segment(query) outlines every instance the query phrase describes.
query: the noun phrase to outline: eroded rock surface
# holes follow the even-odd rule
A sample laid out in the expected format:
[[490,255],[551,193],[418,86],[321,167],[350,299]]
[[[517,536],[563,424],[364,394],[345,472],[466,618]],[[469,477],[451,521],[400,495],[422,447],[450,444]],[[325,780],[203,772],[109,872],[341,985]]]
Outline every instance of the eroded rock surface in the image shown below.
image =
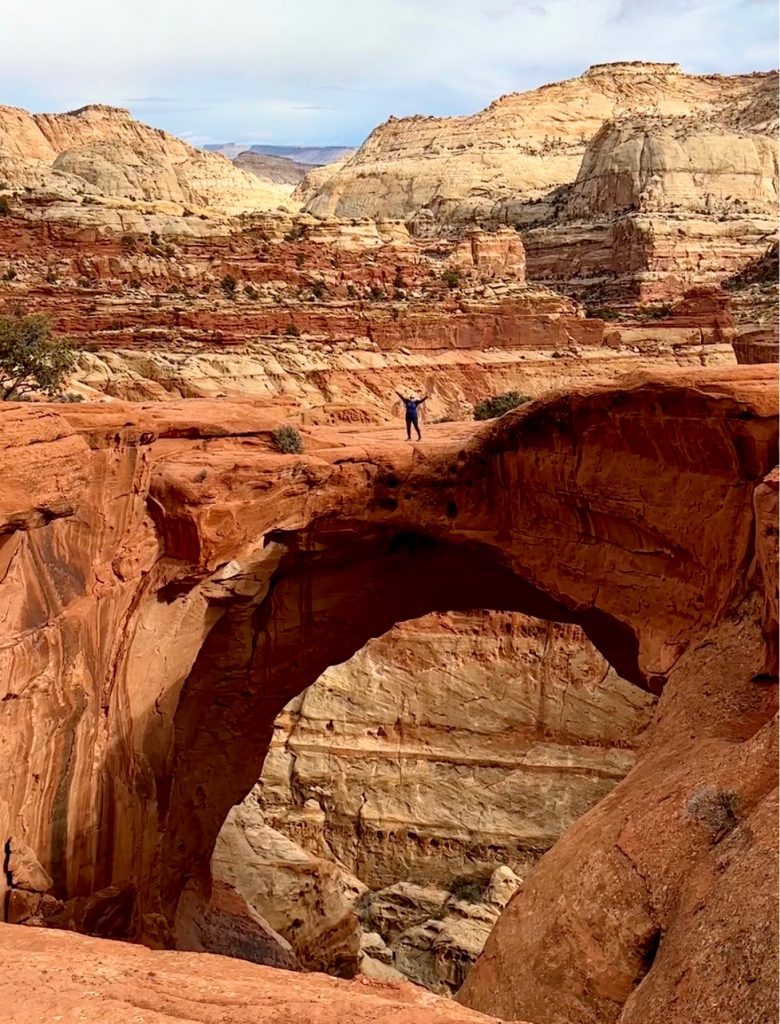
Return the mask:
[[5,188],[27,188],[63,198],[92,202],[107,198],[174,205],[168,211],[182,213],[188,206],[190,214],[208,207],[226,213],[275,208],[286,201],[290,190],[235,167],[222,155],[202,151],[165,132],[135,121],[127,110],[95,104],[62,114],[31,114],[19,108],[0,106],[0,174]]
[[266,822],[320,856],[333,857],[375,890],[398,881],[445,884],[463,873],[488,873],[503,863],[522,873],[589,807],[596,802],[631,768],[635,742],[651,717],[655,699],[617,676],[577,627],[538,622],[517,614],[440,615],[402,624],[368,645],[345,664],[333,667],[281,713],[263,770],[259,800]]
[[325,1024],[489,1024],[491,1019],[407,984],[383,984],[364,978],[350,982],[313,974],[294,974],[218,956],[195,953],[152,951],[143,947],[57,932],[0,925],[0,947],[5,968],[0,979],[0,995],[5,1019],[17,1024],[38,1024],[41,1020],[76,1019],[85,1024],[123,1024],[134,1019],[154,1024],[167,1024],[172,1018],[184,1024],[225,1024]]
[[359,149],[339,167],[304,181],[297,191],[307,210],[325,215],[406,218],[421,235],[460,230],[465,223],[510,224],[524,229],[530,277],[597,302],[656,302],[676,298],[691,286],[717,284],[759,255],[776,232],[777,176],[777,73],[731,76],[685,74],[679,65],[625,62],[594,66],[579,77],[502,97],[474,116],[454,118],[415,117],[390,120],[376,129]]
[[[650,377],[550,396],[477,431],[469,423],[434,426],[422,446],[398,445],[392,432],[304,427],[304,454],[280,456],[270,440],[281,414],[249,403],[170,402],[156,405],[6,406],[0,412],[7,485],[0,498],[3,545],[0,745],[6,770],[0,783],[0,827],[4,836],[19,835],[52,878],[54,899],[86,899],[114,888],[124,935],[165,936],[186,883],[207,880],[212,846],[228,812],[256,782],[277,714],[296,693],[399,620],[435,611],[498,608],[580,625],[622,677],[654,692],[668,688],[645,753],[628,776],[543,858],[501,920],[524,914],[541,925],[521,962],[499,923],[484,963],[545,963],[521,996],[539,1010],[534,1018],[578,1020],[598,1006],[613,1020],[630,1011],[674,1018],[678,963],[701,900],[718,928],[698,950],[696,983],[704,1006],[730,1006],[755,978],[750,1007],[771,1008],[764,972],[750,950],[765,952],[772,871],[744,899],[723,902],[714,858],[733,849],[733,877],[747,884],[756,860],[766,863],[763,824],[754,815],[775,782],[776,759],[769,747],[773,689],[755,677],[765,666],[766,573],[756,555],[756,489],[775,465],[777,448],[777,389],[769,367],[748,367]],[[737,826],[715,853],[711,834],[682,815],[696,789],[704,783],[735,789],[741,802]],[[491,988],[477,965],[468,997]],[[696,1019],[686,995],[677,1020]]]

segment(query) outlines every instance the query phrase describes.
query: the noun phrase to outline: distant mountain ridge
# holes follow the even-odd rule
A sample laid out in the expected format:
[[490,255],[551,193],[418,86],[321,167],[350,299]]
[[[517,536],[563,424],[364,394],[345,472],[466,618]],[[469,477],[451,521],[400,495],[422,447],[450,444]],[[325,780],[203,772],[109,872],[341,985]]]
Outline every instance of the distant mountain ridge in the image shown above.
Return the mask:
[[298,163],[314,166],[319,166],[332,163],[354,152],[356,147],[336,146],[288,146],[282,145],[224,143],[220,144],[208,144],[203,147],[206,151],[220,153],[232,160],[243,153],[262,154],[285,158]]

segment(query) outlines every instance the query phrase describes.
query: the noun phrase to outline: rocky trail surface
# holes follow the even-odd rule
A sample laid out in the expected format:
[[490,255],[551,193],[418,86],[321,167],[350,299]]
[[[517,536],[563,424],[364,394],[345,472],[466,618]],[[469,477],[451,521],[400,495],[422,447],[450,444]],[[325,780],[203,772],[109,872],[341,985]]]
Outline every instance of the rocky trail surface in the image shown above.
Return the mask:
[[60,932],[17,928],[0,924],[0,950],[4,967],[0,981],[0,1019],[18,1024],[40,1024],[44,1021],[77,1021],[84,1024],[336,1024],[490,1024],[494,1019],[431,995],[410,984],[380,983],[364,978],[350,983],[315,974],[293,974],[218,956],[193,953],[152,951],[143,947]]

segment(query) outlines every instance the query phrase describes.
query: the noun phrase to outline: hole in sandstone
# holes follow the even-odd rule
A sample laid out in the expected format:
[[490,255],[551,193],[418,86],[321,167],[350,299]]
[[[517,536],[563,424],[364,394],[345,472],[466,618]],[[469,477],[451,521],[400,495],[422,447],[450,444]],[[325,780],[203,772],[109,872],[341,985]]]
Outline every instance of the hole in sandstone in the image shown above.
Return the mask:
[[[634,763],[634,747],[653,713],[655,700],[612,669],[579,626],[502,611],[457,611],[401,621],[346,659],[329,665],[309,687],[276,710],[276,718],[253,743],[271,743],[263,767],[255,753],[241,760],[241,777],[251,786],[250,767],[257,764],[258,785],[227,814],[211,858],[212,905],[197,912],[219,932],[208,939],[223,953],[236,920],[216,917],[226,890],[235,892],[289,945],[303,968],[348,977],[377,963],[437,992],[454,992],[465,978],[503,905],[560,834],[614,787]],[[352,624],[386,598],[385,586],[400,590],[401,607],[433,579],[451,600],[468,567],[461,563],[444,572],[440,546],[415,534],[401,533],[382,543],[381,571],[373,581],[334,569],[321,599],[331,608],[347,593],[351,615],[328,621]],[[271,590],[279,611],[274,628],[278,644],[289,634],[290,654],[284,665],[308,663],[307,644],[328,660],[332,635],[307,635],[319,607],[316,587],[288,584],[282,573]],[[224,619],[210,688],[226,718],[225,743],[234,742],[253,698],[244,686],[230,685],[224,651],[237,649],[240,618],[234,626]],[[438,957],[418,939],[430,928],[448,953]],[[293,607],[305,610],[294,630],[284,624]],[[401,575],[395,582],[386,559],[388,547]],[[177,932],[193,931],[180,909]],[[255,632],[270,612],[255,611]],[[241,692],[241,706],[231,706],[229,695]],[[212,714],[209,735],[222,735]],[[245,956],[245,937],[232,954]],[[596,635],[606,623],[589,623]],[[630,642],[621,655],[630,662]],[[644,958],[655,956],[649,943]]]

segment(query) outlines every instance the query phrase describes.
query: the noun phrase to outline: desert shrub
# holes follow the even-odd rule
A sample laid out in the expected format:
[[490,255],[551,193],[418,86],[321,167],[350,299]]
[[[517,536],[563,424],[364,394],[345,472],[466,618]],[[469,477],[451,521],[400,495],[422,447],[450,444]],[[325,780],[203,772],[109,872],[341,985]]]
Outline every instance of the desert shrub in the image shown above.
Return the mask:
[[380,301],[386,299],[386,294],[384,290],[377,284],[373,284],[370,289],[369,294],[370,298],[374,301]]
[[310,285],[310,289],[315,299],[321,301],[324,299],[327,293],[327,287],[325,282],[321,280],[316,280]]
[[459,287],[462,282],[462,274],[457,268],[446,268],[442,274],[442,280],[449,289],[453,290]]
[[668,317],[672,314],[672,307],[664,304],[641,307],[637,310],[637,316],[648,319],[664,319]]
[[511,391],[487,398],[477,404],[474,409],[474,418],[478,420],[485,420],[498,417],[515,408],[532,400],[516,391]]
[[259,297],[259,292],[253,285],[249,284],[244,287],[244,294],[246,298],[252,301],[256,301]]
[[303,450],[303,443],[299,432],[294,426],[288,425],[284,425],[272,431],[272,439],[278,451],[285,454],[300,454]]
[[7,196],[0,196],[0,217],[4,217],[12,215],[12,206]]
[[606,321],[612,321],[620,319],[620,312],[612,307],[599,307],[588,311],[587,310],[587,315],[592,318],[600,319]]
[[3,272],[2,279],[9,282],[13,280],[17,277],[17,272],[14,267],[10,266]]
[[709,830],[714,840],[719,840],[736,826],[739,801],[738,795],[732,790],[720,789],[710,785],[699,788],[690,798],[686,806],[686,811],[689,817],[697,821]]
[[483,897],[489,883],[489,877],[474,875],[462,875],[454,877],[449,885],[449,890],[453,898],[466,902],[474,903],[479,901]]
[[52,333],[49,320],[45,316],[15,314],[8,316],[0,317],[0,400],[23,400],[31,391],[41,391],[52,397],[59,395],[66,375],[74,367],[76,356],[74,346],[68,339],[57,337]]
[[162,302],[160,296],[156,294],[153,298],[151,302],[151,306],[156,309],[161,308]]
[[237,283],[236,279],[233,275],[227,274],[221,279],[220,286],[225,296],[231,299],[235,298]]
[[67,392],[57,396],[56,400],[65,403],[79,403],[84,401],[84,396],[74,392]]
[[406,286],[406,284],[402,274],[401,268],[397,266],[395,273],[393,281],[393,287],[397,290],[403,290]]
[[285,335],[289,337],[300,337],[300,331],[297,326],[293,322],[285,327]]
[[346,285],[346,293],[348,298],[353,299],[357,298],[357,290],[351,282]]
[[158,232],[153,229],[150,233],[150,245],[153,247],[157,247],[160,242],[160,236]]

